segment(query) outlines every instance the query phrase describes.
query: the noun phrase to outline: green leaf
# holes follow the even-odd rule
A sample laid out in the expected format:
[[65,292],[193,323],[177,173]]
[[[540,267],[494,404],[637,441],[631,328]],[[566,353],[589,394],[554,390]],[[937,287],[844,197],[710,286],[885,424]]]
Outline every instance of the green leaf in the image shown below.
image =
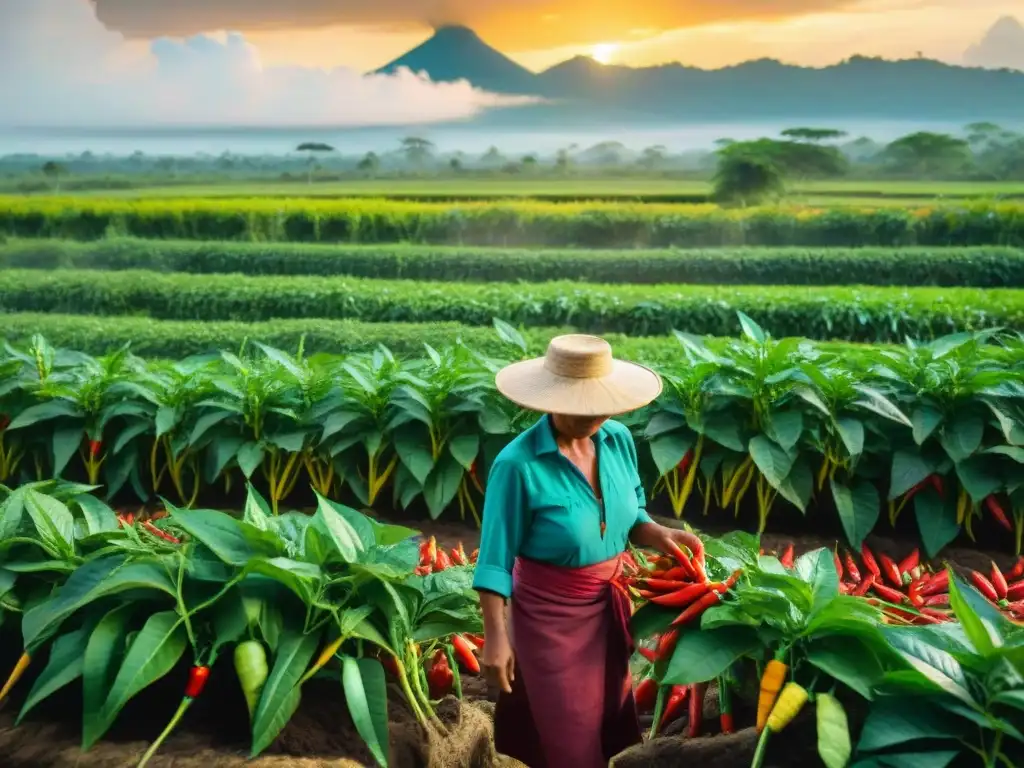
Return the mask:
[[795,563],[795,569],[799,577],[812,587],[813,599],[812,611],[819,610],[830,601],[839,595],[839,577],[836,570],[831,550],[820,548],[801,555]]
[[924,701],[916,701],[913,706],[908,706],[907,700],[901,697],[881,697],[872,705],[857,746],[859,752],[877,751],[904,745],[909,742],[930,739],[956,738],[959,730],[956,718]]
[[83,663],[83,718],[82,749],[87,751],[111,725],[103,716],[102,708],[124,653],[125,642],[130,630],[129,623],[134,606],[129,603],[113,609],[102,618],[90,634],[85,649]]
[[859,481],[851,489],[832,480],[830,485],[838,514],[848,541],[853,549],[859,549],[864,540],[877,523],[880,513],[880,502],[877,490],[870,481]]
[[301,699],[299,681],[308,667],[319,644],[319,636],[315,634],[305,635],[288,630],[281,638],[271,671],[263,688],[253,720],[253,740],[251,757],[255,758],[270,746],[297,710]]
[[222,561],[230,565],[242,567],[255,557],[273,557],[284,554],[280,539],[272,533],[238,520],[223,512],[212,510],[183,510],[168,506],[172,522],[209,549]]
[[755,629],[745,626],[729,626],[706,630],[699,629],[682,633],[670,660],[663,680],[663,684],[685,685],[713,680],[727,670],[731,665],[744,656],[758,651],[762,646]]
[[194,446],[204,437],[209,430],[235,414],[227,410],[214,410],[216,411],[207,412],[197,418],[195,424],[188,440],[188,444]]
[[62,417],[81,417],[81,412],[75,404],[67,400],[57,399],[30,406],[18,414],[7,427],[8,430],[16,430],[35,425],[41,422]]
[[975,455],[956,464],[955,469],[958,478],[971,499],[979,502],[987,496],[1000,490],[1002,486],[1002,480],[998,475],[991,459],[983,455]]
[[766,425],[766,432],[770,438],[787,452],[791,451],[797,444],[803,432],[804,422],[802,412],[795,411],[777,411],[769,413]]
[[480,438],[479,434],[474,432],[455,436],[449,440],[448,447],[452,455],[467,472],[471,470],[480,452]]
[[91,627],[84,627],[64,635],[55,640],[51,649],[47,666],[36,680],[25,702],[17,719],[16,725],[36,706],[51,695],[75,680],[83,674],[83,655],[82,650],[88,638]]
[[382,664],[375,659],[367,658],[358,659],[348,656],[342,656],[342,681],[346,702],[356,728],[378,763],[386,768],[388,764],[388,747],[389,743],[387,701],[387,684]]
[[302,431],[293,431],[281,433],[273,433],[265,436],[266,442],[288,453],[297,453],[302,450],[305,440],[306,433]]
[[51,473],[56,477],[60,477],[70,460],[78,449],[85,435],[84,428],[80,425],[57,428],[53,433],[51,443],[53,464]]
[[954,575],[949,581],[949,592],[950,604],[956,618],[960,623],[964,632],[977,653],[983,656],[989,655],[997,648],[1003,645],[1002,637],[994,623],[983,618],[972,607],[964,598],[962,587],[958,582],[958,578]]
[[932,472],[932,467],[916,452],[900,450],[894,453],[892,463],[889,493],[889,500],[898,499],[915,486],[924,481]]
[[813,494],[814,486],[814,479],[812,471],[805,460],[801,458],[795,461],[790,472],[778,489],[780,495],[802,511],[806,514],[807,506]]
[[865,433],[863,423],[857,419],[849,418],[842,418],[835,421],[837,431],[843,443],[851,457],[857,457],[863,453]]
[[261,444],[257,442],[247,442],[238,449],[235,458],[237,463],[243,474],[248,480],[263,462],[264,454],[264,450]]
[[764,435],[758,435],[751,439],[749,446],[749,452],[755,464],[771,485],[777,489],[782,485],[792,469],[795,459],[795,455],[788,453]]
[[128,563],[122,555],[116,555],[90,561],[75,570],[54,596],[30,608],[23,616],[22,629],[26,651],[32,653],[58,630],[62,622],[76,612],[97,599],[132,590],[149,590],[175,597],[177,588],[164,567],[157,562],[149,560],[139,560]]
[[128,702],[141,691],[170,672],[182,656],[188,643],[187,634],[182,619],[173,611],[165,611],[150,616],[129,647],[102,709],[102,718],[110,725]]
[[851,635],[838,634],[816,637],[806,645],[806,657],[808,662],[828,676],[845,684],[867,700],[874,699],[873,689],[884,673],[884,668],[872,651],[859,639]]
[[[334,504],[317,493],[318,506],[313,518],[312,524],[320,530],[345,562],[353,562],[358,558],[359,552],[365,548],[364,540],[356,529],[336,508]],[[371,534],[367,526],[363,532],[363,537],[369,538]]]
[[947,421],[940,434],[940,442],[950,459],[957,463],[966,459],[978,451],[982,442],[985,424],[980,416],[966,414],[953,416],[952,420]]
[[157,410],[155,420],[156,439],[159,438],[171,431],[178,422],[179,418],[179,411],[174,407],[162,405]]
[[693,448],[695,440],[693,434],[687,429],[662,434],[648,442],[652,457],[660,475],[665,475],[677,467],[688,452]]
[[243,521],[261,530],[271,530],[273,526],[273,516],[271,508],[264,498],[251,484],[247,482],[247,493],[245,505],[243,509]]
[[403,465],[408,469],[422,486],[436,464],[429,447],[424,441],[420,429],[406,428],[396,432],[393,437],[393,444]]
[[66,506],[52,496],[47,496],[29,488],[24,498],[25,509],[29,514],[44,545],[54,552],[69,558],[74,555],[74,518]]
[[930,558],[934,557],[957,537],[960,530],[952,500],[944,500],[934,489],[926,488],[915,495],[913,500],[916,520],[925,553]]
[[941,412],[929,406],[925,405],[916,408],[912,414],[913,435],[915,442],[919,445],[923,444],[932,434],[942,421],[943,417]]
[[443,455],[424,484],[423,495],[432,519],[437,519],[452,502],[456,496],[464,474],[463,468],[450,456]]
[[936,687],[969,704],[973,704],[966,677],[960,664],[952,654],[927,642],[924,634],[911,634],[892,627],[884,627],[883,632],[900,655],[924,678]]
[[913,426],[909,419],[892,403],[880,392],[869,387],[857,384],[856,389],[866,397],[857,401],[855,405],[878,414],[893,421],[903,424],[908,427]]
[[74,502],[81,510],[86,524],[86,531],[88,535],[117,531],[119,526],[116,514],[110,506],[94,496],[87,494],[75,497]]
[[766,340],[765,332],[756,322],[747,315],[741,311],[737,311],[737,315],[739,319],[744,335],[756,344],[763,345]]
[[827,768],[846,768],[852,752],[851,741],[847,716],[842,704],[833,696],[827,693],[820,693],[815,696],[816,706],[818,746],[819,755]]

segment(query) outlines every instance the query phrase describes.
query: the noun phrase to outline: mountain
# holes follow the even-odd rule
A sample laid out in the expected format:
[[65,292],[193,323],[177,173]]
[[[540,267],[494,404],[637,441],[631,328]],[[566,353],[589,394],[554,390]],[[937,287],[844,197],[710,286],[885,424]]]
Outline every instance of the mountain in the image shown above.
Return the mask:
[[377,73],[391,73],[403,66],[414,72],[427,72],[434,81],[445,82],[467,79],[479,88],[496,93],[509,94],[530,94],[535,92],[535,74],[518,64],[487,44],[473,30],[460,26],[447,26],[438,28],[430,39],[379,69]]
[[964,60],[968,65],[980,67],[1024,70],[1024,24],[1014,17],[1007,16],[1000,19],[990,28],[981,41],[972,46],[965,52]]
[[[536,75],[489,46],[466,27],[446,27],[438,29],[432,38],[378,71],[390,72],[399,67],[425,72],[436,81],[466,80],[490,92],[543,96],[546,103],[488,111],[475,121],[485,125],[619,124],[677,123],[682,121],[833,120],[867,119],[930,122],[1024,121],[1024,72],[959,66],[921,58],[896,61],[858,56],[831,66],[820,68],[793,66],[768,58],[711,70],[674,63],[642,68],[600,64],[590,57],[577,56]],[[1021,24],[1012,19],[999,21],[986,38],[997,42],[981,46],[990,53],[995,50],[1024,55],[1024,43],[1015,42]]]

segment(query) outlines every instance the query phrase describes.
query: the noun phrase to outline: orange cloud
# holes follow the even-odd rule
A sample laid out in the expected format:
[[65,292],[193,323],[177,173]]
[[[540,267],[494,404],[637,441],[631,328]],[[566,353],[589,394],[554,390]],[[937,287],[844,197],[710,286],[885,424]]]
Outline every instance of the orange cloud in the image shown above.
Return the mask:
[[577,45],[635,37],[639,31],[652,36],[668,30],[726,21],[777,19],[855,6],[857,0],[342,0],[149,0],[94,0],[99,18],[107,27],[134,37],[179,36],[224,29],[252,31],[311,28],[330,25],[370,26],[397,29],[456,23],[472,27],[493,45],[508,51],[534,50],[558,46]]

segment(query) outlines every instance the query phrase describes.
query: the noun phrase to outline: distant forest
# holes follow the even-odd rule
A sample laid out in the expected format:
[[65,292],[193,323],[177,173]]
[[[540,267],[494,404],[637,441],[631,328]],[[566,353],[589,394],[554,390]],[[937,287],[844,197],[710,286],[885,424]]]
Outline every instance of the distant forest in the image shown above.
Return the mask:
[[507,154],[496,146],[481,154],[469,154],[452,147],[438,147],[425,139],[410,135],[388,151],[358,155],[345,152],[345,148],[317,142],[286,148],[278,155],[239,155],[226,152],[220,155],[160,156],[138,152],[120,156],[87,152],[75,155],[53,156],[22,154],[0,157],[0,189],[15,193],[115,189],[160,185],[262,181],[290,182],[310,184],[366,178],[493,178],[601,176],[610,177],[711,178],[725,153],[751,153],[774,165],[789,179],[916,179],[984,181],[1024,181],[1024,135],[987,122],[968,125],[956,135],[927,132],[909,134],[886,144],[865,137],[853,138],[837,130],[795,126],[778,136],[740,143],[723,136],[712,151],[673,152],[664,146],[628,147],[617,141],[605,141],[589,147],[570,145],[552,154]]

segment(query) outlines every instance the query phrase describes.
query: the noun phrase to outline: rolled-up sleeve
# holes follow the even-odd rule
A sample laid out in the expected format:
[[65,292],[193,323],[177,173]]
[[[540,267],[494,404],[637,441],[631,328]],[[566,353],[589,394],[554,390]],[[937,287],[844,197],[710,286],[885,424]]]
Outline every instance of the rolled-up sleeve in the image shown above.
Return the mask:
[[638,457],[634,440],[629,430],[624,430],[621,439],[625,444],[632,470],[632,479],[634,483],[634,491],[636,495],[638,507],[637,519],[635,525],[639,525],[654,522],[646,509],[646,492],[643,486],[639,473]]
[[474,589],[490,591],[508,598],[512,592],[512,571],[515,559],[519,553],[527,526],[529,509],[525,484],[521,468],[514,462],[500,459],[493,465],[488,477],[483,512],[480,549],[473,583]]

